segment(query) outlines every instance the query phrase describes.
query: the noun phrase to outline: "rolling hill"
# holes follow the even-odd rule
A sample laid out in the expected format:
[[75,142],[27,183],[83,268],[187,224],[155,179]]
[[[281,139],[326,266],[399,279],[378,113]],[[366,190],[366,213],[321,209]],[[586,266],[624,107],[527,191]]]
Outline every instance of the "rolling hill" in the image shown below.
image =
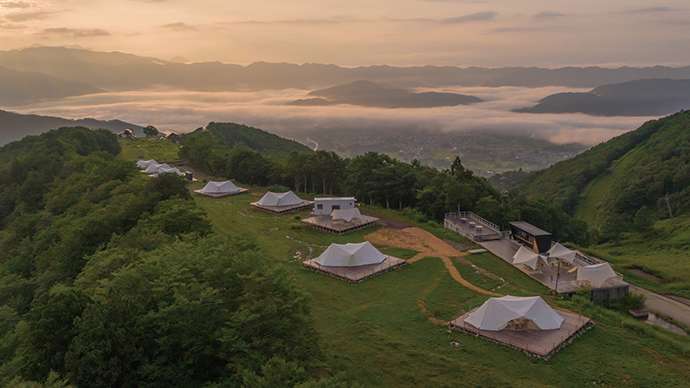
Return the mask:
[[88,118],[74,120],[56,117],[35,115],[22,114],[0,110],[0,145],[15,141],[29,135],[37,135],[48,131],[52,129],[63,127],[83,127],[93,129],[105,129],[115,132],[119,132],[125,129],[133,129],[136,133],[141,134],[143,130],[141,126],[129,123],[119,120],[111,120],[105,121]]
[[310,98],[293,101],[292,105],[308,106],[312,105],[321,106],[325,105],[346,104],[370,107],[393,108],[423,108],[467,105],[483,101],[477,97],[454,93],[424,92],[419,93],[376,83],[369,81],[356,81],[351,83],[313,91],[308,94]]
[[658,116],[670,114],[690,107],[690,80],[656,79],[646,79],[602,86],[585,93],[560,93],[548,96],[542,100],[535,106],[516,110],[517,112],[534,113],[583,113],[602,116]]

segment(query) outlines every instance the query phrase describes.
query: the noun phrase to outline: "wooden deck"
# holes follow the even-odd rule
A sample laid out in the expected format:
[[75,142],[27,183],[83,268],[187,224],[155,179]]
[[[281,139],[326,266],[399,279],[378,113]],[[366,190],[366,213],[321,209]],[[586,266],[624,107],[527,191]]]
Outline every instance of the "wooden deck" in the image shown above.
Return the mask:
[[202,189],[196,190],[194,190],[194,193],[205,196],[213,198],[221,198],[231,196],[239,195],[248,192],[249,190],[244,188],[240,188],[240,191],[232,193],[214,194],[204,193],[200,190]]
[[396,269],[406,264],[406,261],[396,257],[388,256],[382,263],[355,267],[328,267],[320,265],[315,259],[304,261],[303,264],[306,268],[343,280],[353,283],[357,283],[367,279]]
[[380,220],[378,218],[362,215],[361,218],[353,219],[352,222],[338,221],[333,221],[330,216],[312,216],[302,220],[302,222],[319,230],[331,233],[341,234],[365,228],[371,226]]
[[538,330],[516,331],[511,330],[493,331],[480,330],[463,321],[471,312],[465,314],[450,322],[450,329],[461,331],[471,335],[478,336],[490,341],[521,351],[533,357],[547,360],[593,326],[593,321],[587,317],[565,310],[556,310],[564,319],[562,327],[557,330]]
[[276,214],[284,214],[299,211],[304,209],[309,208],[313,205],[313,201],[305,201],[301,204],[289,206],[263,206],[255,202],[250,203],[254,208],[271,213]]

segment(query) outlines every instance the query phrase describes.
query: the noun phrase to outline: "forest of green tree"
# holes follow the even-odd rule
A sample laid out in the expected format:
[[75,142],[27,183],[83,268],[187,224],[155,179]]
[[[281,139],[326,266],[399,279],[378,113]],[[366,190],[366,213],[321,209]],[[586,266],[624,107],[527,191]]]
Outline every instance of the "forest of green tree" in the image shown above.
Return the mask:
[[264,186],[278,185],[298,191],[318,195],[343,195],[354,196],[363,203],[411,212],[422,219],[441,221],[446,213],[461,210],[471,210],[505,227],[510,221],[526,220],[553,232],[559,239],[585,244],[590,240],[585,223],[575,220],[559,207],[541,200],[527,200],[525,196],[515,194],[505,195],[494,189],[489,182],[464,167],[460,158],[456,158],[449,169],[441,170],[425,166],[416,161],[406,163],[383,154],[371,152],[351,158],[344,158],[333,152],[323,151],[312,151],[291,141],[267,134],[259,129],[233,124],[212,123],[206,130],[199,130],[182,137],[180,157],[188,161],[195,167],[213,176],[231,178],[243,183]]
[[65,128],[10,144],[0,150],[0,386],[30,386],[35,383],[53,387],[72,385],[95,387],[240,386],[263,387],[283,386],[324,387],[346,386],[342,376],[315,376],[313,364],[320,353],[304,296],[281,271],[266,266],[256,245],[251,240],[215,236],[204,214],[191,199],[185,181],[171,174],[151,179],[138,172],[133,163],[116,157],[121,149],[115,136],[107,131],[93,131],[82,128]]

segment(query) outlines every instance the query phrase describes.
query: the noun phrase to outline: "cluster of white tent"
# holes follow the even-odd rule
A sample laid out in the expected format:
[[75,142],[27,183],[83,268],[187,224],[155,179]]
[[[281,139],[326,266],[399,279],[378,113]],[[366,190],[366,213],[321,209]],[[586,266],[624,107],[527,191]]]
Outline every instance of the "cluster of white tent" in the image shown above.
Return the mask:
[[369,242],[364,243],[332,244],[315,260],[319,265],[327,267],[358,267],[368,265],[380,264],[386,260],[387,256],[382,253]]
[[139,160],[136,164],[138,168],[148,175],[152,176],[156,176],[164,174],[175,174],[179,176],[185,176],[185,174],[179,169],[164,163],[159,163],[154,160]]
[[539,296],[529,297],[517,297],[508,295],[502,297],[490,298],[481,306],[469,314],[464,320],[467,323],[480,330],[493,331],[500,331],[509,328],[513,322],[528,322],[527,328],[539,330],[555,330],[560,329],[564,321],[563,317],[551,307]]
[[239,194],[247,191],[247,189],[241,188],[237,186],[231,181],[209,181],[203,188],[195,191],[196,193],[212,197],[221,197]]

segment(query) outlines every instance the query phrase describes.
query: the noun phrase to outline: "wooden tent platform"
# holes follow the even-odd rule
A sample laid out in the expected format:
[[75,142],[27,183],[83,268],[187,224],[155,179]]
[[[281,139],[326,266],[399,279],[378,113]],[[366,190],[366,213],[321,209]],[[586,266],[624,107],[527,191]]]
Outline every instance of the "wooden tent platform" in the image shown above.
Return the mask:
[[384,262],[377,264],[354,267],[328,267],[320,265],[315,259],[308,260],[303,262],[303,265],[307,268],[330,276],[353,283],[357,283],[367,279],[396,269],[406,264],[406,261],[396,257],[388,256]]
[[513,348],[534,357],[547,360],[583,333],[593,326],[593,321],[587,317],[565,310],[556,310],[564,319],[562,326],[559,330],[536,330],[516,331],[512,330],[492,331],[480,330],[463,321],[471,312],[465,314],[450,322],[450,329],[461,331],[474,336],[479,336],[492,342]]
[[312,216],[302,220],[302,222],[319,230],[331,233],[341,234],[368,227],[380,220],[378,218],[362,215],[361,218],[353,219],[352,222],[338,221],[333,221],[330,216]]
[[301,204],[290,206],[265,206],[261,205],[257,202],[252,202],[251,204],[254,208],[271,213],[276,214],[284,214],[294,212],[308,208],[313,207],[313,201],[305,201]]
[[221,198],[231,196],[239,195],[245,193],[249,191],[249,189],[241,188],[240,187],[240,191],[232,193],[212,194],[202,192],[202,189],[196,190],[194,190],[194,193],[205,196],[213,198]]

